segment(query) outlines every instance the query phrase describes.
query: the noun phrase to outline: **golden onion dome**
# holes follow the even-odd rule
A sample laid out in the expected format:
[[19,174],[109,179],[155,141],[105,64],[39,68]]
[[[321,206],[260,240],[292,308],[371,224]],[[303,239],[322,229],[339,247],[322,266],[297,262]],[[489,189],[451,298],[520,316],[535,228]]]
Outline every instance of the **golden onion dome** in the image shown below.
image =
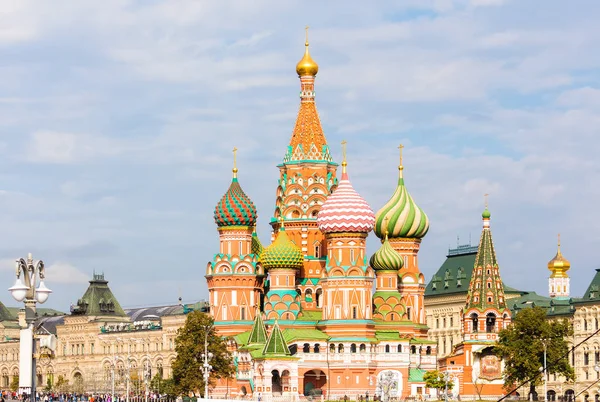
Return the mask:
[[306,76],[315,76],[318,72],[318,64],[314,61],[310,55],[309,51],[308,32],[308,28],[307,26],[306,31],[305,52],[303,58],[297,63],[296,70],[299,77]]
[[567,277],[566,271],[570,269],[571,264],[562,254],[560,248],[560,236],[559,234],[558,247],[557,253],[553,259],[548,262],[548,269],[552,272],[551,277]]

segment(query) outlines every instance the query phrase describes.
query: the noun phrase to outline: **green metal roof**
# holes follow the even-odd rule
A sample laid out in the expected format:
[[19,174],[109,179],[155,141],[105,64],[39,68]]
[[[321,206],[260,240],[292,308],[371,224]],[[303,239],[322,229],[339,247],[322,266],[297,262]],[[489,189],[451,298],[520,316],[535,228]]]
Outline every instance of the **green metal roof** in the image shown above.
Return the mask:
[[582,298],[582,301],[600,301],[600,268],[595,270],[597,272],[594,276]]
[[261,315],[260,311],[257,312],[255,319],[247,341],[248,344],[262,344],[266,343],[267,339],[267,335],[266,328]]
[[297,319],[297,320],[308,321],[320,321],[322,318],[322,311],[312,311],[302,310],[299,315]]
[[72,315],[103,316],[128,317],[124,311],[108,286],[108,281],[105,280],[103,274],[94,274],[93,279],[89,281],[89,286],[82,298],[77,301],[77,305],[71,308]]
[[536,306],[544,308],[546,311],[548,316],[557,316],[572,315],[575,310],[573,303],[577,301],[573,299],[563,299],[551,298],[539,295],[535,292],[524,292],[520,297],[508,300],[507,304],[514,316],[519,311],[525,308],[531,308]]
[[276,321],[275,324],[264,348],[262,352],[264,356],[290,356],[291,354],[283,335],[278,323]]
[[380,341],[397,341],[401,340],[398,331],[376,331],[375,336],[376,334],[376,338]]
[[246,345],[248,344],[248,340],[250,336],[250,331],[246,331],[241,333],[240,333],[233,336],[234,340],[236,341],[238,345]]
[[1,301],[0,303],[0,321],[12,321],[16,319],[16,317],[11,314],[11,313]]
[[[454,249],[449,249],[448,254],[446,259],[427,285],[425,292],[425,297],[437,296],[466,293],[467,294],[477,254],[478,246],[462,245]],[[521,294],[526,293],[511,287],[507,287],[503,282],[504,294]]]
[[328,335],[316,329],[309,329],[311,328],[304,329],[288,328],[283,331],[283,335],[286,342],[290,342],[300,340],[323,340],[325,341],[329,339]]
[[409,371],[409,376],[408,381],[411,382],[424,382],[424,374],[426,371],[422,369],[414,368],[410,368]]

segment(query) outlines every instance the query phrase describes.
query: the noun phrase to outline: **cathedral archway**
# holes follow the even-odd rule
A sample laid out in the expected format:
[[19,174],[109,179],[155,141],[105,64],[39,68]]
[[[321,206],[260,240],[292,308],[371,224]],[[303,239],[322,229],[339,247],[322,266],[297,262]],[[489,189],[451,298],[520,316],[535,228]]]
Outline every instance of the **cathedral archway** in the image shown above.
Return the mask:
[[318,369],[313,369],[308,371],[304,375],[303,381],[304,387],[303,392],[305,396],[320,396],[326,388],[327,383],[327,379],[326,375],[322,370]]

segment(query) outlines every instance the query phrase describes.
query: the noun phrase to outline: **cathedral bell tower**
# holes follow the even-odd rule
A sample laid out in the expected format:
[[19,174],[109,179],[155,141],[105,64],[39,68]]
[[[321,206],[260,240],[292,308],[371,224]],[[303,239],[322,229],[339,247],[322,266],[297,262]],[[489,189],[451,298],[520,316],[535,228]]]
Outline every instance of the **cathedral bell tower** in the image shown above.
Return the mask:
[[508,326],[511,320],[511,315],[506,303],[502,281],[500,275],[490,227],[490,220],[491,214],[488,208],[486,199],[486,206],[482,215],[483,227],[467,296],[466,304],[463,315],[463,327],[466,340],[495,341],[500,331]]
[[276,207],[271,223],[274,232],[272,240],[274,240],[280,225],[280,217],[285,219],[287,235],[293,243],[299,246],[304,256],[304,262],[298,273],[301,280],[298,285],[298,289],[302,295],[302,310],[320,310],[320,303],[316,299],[316,291],[320,288],[318,282],[325,268],[326,244],[324,237],[317,227],[317,215],[326,198],[335,188],[337,184],[336,174],[337,166],[333,161],[321,124],[315,102],[315,79],[318,72],[318,66],[309,53],[308,34],[306,35],[304,55],[297,65],[296,70],[300,80],[300,105],[296,121],[288,147],[282,163],[278,166],[280,174],[276,197]]
[[257,237],[253,234],[257,218],[257,212],[254,203],[244,192],[238,182],[236,160],[236,150],[234,147],[234,158],[233,177],[229,188],[216,206],[214,212],[214,218],[218,228],[220,249],[208,264],[206,270],[206,276],[209,293],[210,314],[214,317],[216,327],[220,334],[225,336],[239,333],[251,328],[263,291],[264,271],[259,262],[259,255],[255,253],[261,248]]

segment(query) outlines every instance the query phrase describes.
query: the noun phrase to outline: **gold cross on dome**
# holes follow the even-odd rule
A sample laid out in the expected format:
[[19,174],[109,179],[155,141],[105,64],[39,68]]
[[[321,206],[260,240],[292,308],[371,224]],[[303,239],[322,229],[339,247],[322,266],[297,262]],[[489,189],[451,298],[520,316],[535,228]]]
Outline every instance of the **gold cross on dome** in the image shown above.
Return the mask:
[[234,163],[234,168],[236,168],[236,155],[238,150],[235,146],[233,149]]
[[485,207],[487,210],[488,206],[488,199],[489,195],[490,194],[486,193],[484,195],[484,201]]
[[403,148],[404,148],[403,144],[401,144],[398,146],[400,157],[400,165],[402,165],[403,161]]
[[309,27],[308,24],[305,28],[305,45],[307,46],[309,45],[308,36],[308,31]]
[[348,141],[344,140],[341,142],[342,146],[343,162],[346,162],[346,148],[347,142]]
[[561,236],[559,232],[558,237],[558,246],[560,249],[561,241]]

